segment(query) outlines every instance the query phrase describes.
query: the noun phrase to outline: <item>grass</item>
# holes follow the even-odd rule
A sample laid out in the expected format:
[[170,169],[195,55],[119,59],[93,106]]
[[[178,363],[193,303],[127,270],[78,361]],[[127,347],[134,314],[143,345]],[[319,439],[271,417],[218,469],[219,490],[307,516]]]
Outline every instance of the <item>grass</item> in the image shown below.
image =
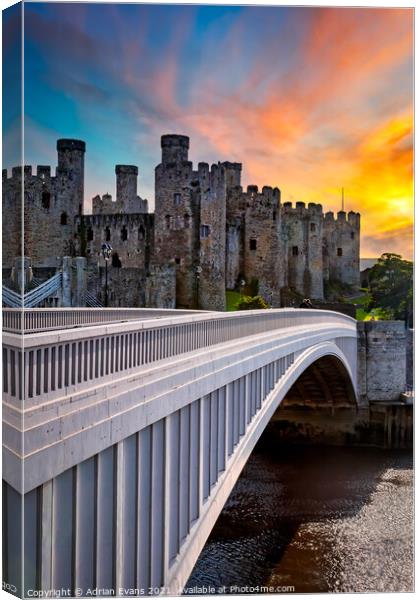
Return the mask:
[[240,300],[242,295],[238,292],[230,290],[229,290],[227,291],[226,292],[226,310],[229,311],[235,311],[236,309],[236,305]]

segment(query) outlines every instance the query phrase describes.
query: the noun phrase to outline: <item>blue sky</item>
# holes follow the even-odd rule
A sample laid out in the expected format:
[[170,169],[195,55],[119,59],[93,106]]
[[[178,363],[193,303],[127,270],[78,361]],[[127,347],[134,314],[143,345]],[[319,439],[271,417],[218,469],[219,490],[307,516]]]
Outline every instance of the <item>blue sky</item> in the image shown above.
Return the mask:
[[[120,162],[139,165],[139,194],[153,200],[154,169],[160,158],[160,136],[166,132],[190,135],[190,157],[195,162],[225,160],[244,162],[243,184],[276,185],[282,190],[282,200],[316,201],[336,211],[340,206],[341,187],[345,186],[347,209],[359,210],[364,217],[362,252],[368,257],[389,249],[410,254],[412,241],[412,11],[405,9],[354,9],[95,4],[25,3],[25,163],[56,165],[55,143],[60,136],[86,140],[86,204],[96,193],[115,192],[114,165]],[[5,102],[15,111],[5,110],[5,142],[15,152],[6,152],[6,168],[18,163],[19,151],[12,143],[20,130],[16,105],[19,89],[10,89]],[[17,64],[17,49],[10,34],[6,51],[8,69]],[[12,13],[5,21],[7,32],[16,20]]]

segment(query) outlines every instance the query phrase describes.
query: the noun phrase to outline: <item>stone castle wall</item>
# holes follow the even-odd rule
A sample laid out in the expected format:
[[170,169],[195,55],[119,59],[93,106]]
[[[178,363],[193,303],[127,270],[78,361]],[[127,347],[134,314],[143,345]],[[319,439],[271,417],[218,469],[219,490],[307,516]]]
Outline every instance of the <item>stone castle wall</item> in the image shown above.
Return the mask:
[[281,259],[284,253],[281,243],[281,229],[280,190],[266,186],[259,194],[257,186],[248,186],[246,196],[245,230],[244,259],[244,270],[248,281],[254,280],[258,281],[258,292],[266,301],[270,305],[274,307],[280,307],[281,302],[280,291],[284,284],[284,272],[282,268]]
[[[279,189],[266,186],[259,192],[257,186],[248,186],[245,192],[241,185],[241,163],[226,162],[214,164],[199,163],[196,170],[188,157],[189,137],[170,134],[161,137],[162,158],[155,170],[155,213],[148,214],[148,203],[137,194],[138,167],[131,165],[117,165],[115,169],[117,194],[115,200],[108,194],[93,198],[92,215],[83,215],[85,142],[65,139],[57,141],[58,165],[54,176],[48,166],[38,166],[35,175],[30,167],[25,167],[22,180],[22,170],[14,167],[11,177],[3,170],[3,245],[4,267],[11,266],[22,251],[20,242],[22,183],[24,183],[24,253],[31,258],[33,267],[54,268],[63,256],[86,255],[89,269],[100,269],[104,262],[101,245],[108,242],[113,248],[110,268],[116,269],[113,281],[116,304],[138,306],[150,301],[174,304],[178,307],[225,310],[225,289],[239,289],[241,282],[252,284],[271,306],[281,306],[282,296],[287,290],[318,300],[323,299],[323,281],[333,278],[354,288],[359,285],[360,214],[339,212],[336,219],[332,213],[323,214],[322,205],[281,203]],[[159,275],[149,280],[152,272]],[[176,282],[172,290],[172,275]],[[133,286],[132,293],[126,287]]]
[[86,215],[81,218],[77,218],[75,224],[78,238],[78,253],[86,255],[89,261],[103,263],[103,259],[101,250],[102,244],[107,243],[111,245],[113,250],[111,260],[113,264],[125,268],[132,268],[149,269],[154,242],[154,214],[124,214]]
[[[57,257],[73,255],[75,250],[75,241],[74,222],[76,217],[83,214],[84,184],[84,163],[85,145],[83,141],[62,139],[57,141],[58,163],[55,176],[51,176],[51,168],[47,166],[38,166],[34,175],[31,166],[24,166],[23,183],[21,166],[13,168],[11,179],[4,176],[8,174],[3,171],[3,264],[12,264],[15,257],[23,254],[17,229],[20,225],[20,209],[22,205],[22,182],[24,194],[24,255],[32,258],[32,263],[37,266],[56,266]],[[10,216],[11,226],[7,225]]]
[[323,255],[322,251],[323,231],[323,214],[321,205],[310,203],[306,209],[304,202],[297,202],[294,209],[291,202],[283,204],[282,213],[283,229],[286,246],[287,266],[288,277],[287,281],[288,287],[298,290],[306,297],[317,299],[323,299]]
[[324,217],[323,228],[324,226],[324,278],[336,280],[354,287],[360,285],[360,214],[351,211],[347,214],[343,211],[339,211],[335,219],[333,212],[327,212]]

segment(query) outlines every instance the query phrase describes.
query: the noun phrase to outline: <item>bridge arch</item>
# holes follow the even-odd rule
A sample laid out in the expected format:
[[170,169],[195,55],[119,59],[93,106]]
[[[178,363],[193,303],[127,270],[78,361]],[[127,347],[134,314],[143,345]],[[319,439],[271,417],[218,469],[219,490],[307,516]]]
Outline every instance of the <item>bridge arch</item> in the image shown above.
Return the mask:
[[[313,371],[325,365],[331,374],[331,368],[335,369],[336,378],[349,393],[349,401],[347,405],[357,405],[357,397],[355,375],[348,358],[335,342],[325,342],[312,347],[301,353],[297,360],[292,363],[286,373],[278,379],[261,409],[256,420],[250,425],[231,458],[229,468],[219,477],[217,489],[209,503],[192,529],[183,549],[182,559],[173,564],[172,569],[168,576],[168,586],[172,593],[176,594],[180,592],[192,571],[204,545],[214,526],[225,504],[252,452],[271,419],[289,393],[293,391],[299,381],[305,374],[315,378],[324,377],[318,372],[316,376]],[[321,384],[318,378],[319,385],[328,390],[334,402],[334,392],[324,379]]]
[[[41,589],[80,588],[114,588],[120,596],[124,589],[162,588],[167,593],[180,593],[246,461],[277,408],[299,380],[308,388],[313,377],[321,390],[331,369],[350,390],[349,396],[354,402],[357,382],[357,333],[354,319],[330,311],[289,309],[219,313],[147,311],[143,319],[129,309],[83,310],[67,312],[59,310],[25,313],[24,327],[32,333],[25,336],[24,350],[14,329],[22,328],[21,313],[7,315],[10,333],[4,334],[4,432],[3,437],[5,496],[12,523],[19,509],[15,494],[25,495],[25,520],[40,525],[27,544],[28,559],[41,567],[30,587],[36,588],[41,580]],[[19,442],[21,400],[25,401],[25,445],[23,452]],[[25,365],[25,386],[19,386],[18,365]]]

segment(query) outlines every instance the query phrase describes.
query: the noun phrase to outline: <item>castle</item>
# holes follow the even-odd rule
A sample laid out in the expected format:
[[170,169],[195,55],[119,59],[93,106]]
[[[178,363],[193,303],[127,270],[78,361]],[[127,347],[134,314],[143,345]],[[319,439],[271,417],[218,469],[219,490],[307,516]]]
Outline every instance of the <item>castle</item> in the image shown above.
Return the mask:
[[[103,303],[104,297],[104,261],[101,251],[102,243],[113,246],[108,272],[108,306],[136,306],[177,307],[224,310],[226,306],[226,289],[239,289],[249,285],[273,307],[282,306],[288,289],[316,300],[323,300],[325,282],[333,280],[357,288],[359,281],[360,214],[352,212],[324,213],[321,204],[282,202],[279,189],[266,186],[259,191],[257,186],[241,187],[241,163],[221,162],[211,165],[201,162],[195,170],[188,156],[189,138],[182,135],[163,135],[161,139],[161,163],[155,168],[155,212],[148,212],[148,202],[137,195],[138,167],[129,165],[116,165],[116,200],[107,194],[92,199],[92,214],[84,214],[84,166],[85,142],[63,138],[57,142],[58,164],[54,176],[49,166],[38,166],[34,175],[30,166],[24,166],[24,253],[39,272],[58,269],[64,256],[86,256],[89,290]],[[21,252],[21,211],[22,167],[13,167],[11,177],[3,169],[3,267],[10,267]]]

